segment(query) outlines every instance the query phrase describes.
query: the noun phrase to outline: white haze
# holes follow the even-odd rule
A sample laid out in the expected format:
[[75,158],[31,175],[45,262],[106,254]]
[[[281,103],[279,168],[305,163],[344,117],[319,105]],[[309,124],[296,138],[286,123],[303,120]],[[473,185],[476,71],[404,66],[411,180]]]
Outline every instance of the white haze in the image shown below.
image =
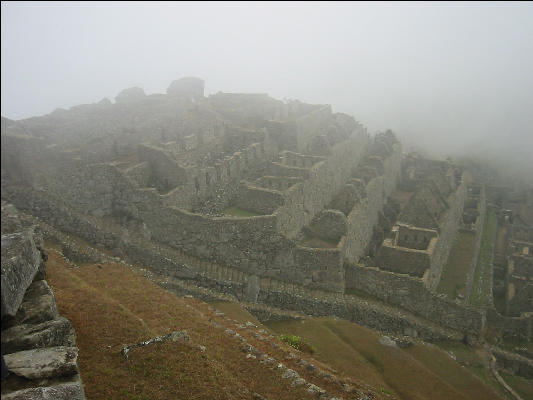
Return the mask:
[[206,79],[206,94],[218,92],[265,92],[276,98],[295,98],[306,102],[332,104],[333,110],[350,114],[367,126],[371,132],[391,128],[408,143],[415,143],[439,154],[460,153],[466,149],[488,155],[502,155],[521,168],[530,168],[533,141],[533,2],[501,3],[488,2],[462,3],[299,3],[133,3],[36,3],[2,2],[1,30],[2,117],[17,119],[46,114],[57,108],[95,102],[104,97],[112,99],[123,88],[141,86],[147,94],[164,93],[171,80],[191,75]]

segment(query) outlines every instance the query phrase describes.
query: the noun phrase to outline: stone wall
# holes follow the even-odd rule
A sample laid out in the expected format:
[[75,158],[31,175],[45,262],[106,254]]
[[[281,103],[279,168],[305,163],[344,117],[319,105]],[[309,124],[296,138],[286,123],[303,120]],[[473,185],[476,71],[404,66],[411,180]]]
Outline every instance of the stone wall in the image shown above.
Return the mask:
[[511,317],[503,316],[497,312],[494,308],[487,308],[487,323],[490,329],[500,335],[505,339],[524,341],[531,341],[533,338],[533,315],[525,315],[521,317]]
[[336,316],[384,332],[400,335],[406,335],[428,339],[451,339],[458,340],[463,337],[462,333],[441,328],[426,320],[409,315],[403,311],[397,310],[378,303],[359,299],[353,296],[307,288],[297,284],[285,282],[269,278],[259,278],[255,275],[244,273],[232,267],[227,267],[189,257],[186,262],[192,269],[199,271],[199,276],[195,277],[194,284],[185,284],[181,281],[165,280],[162,284],[165,289],[177,292],[182,295],[186,292],[192,293],[196,296],[201,293],[202,298],[209,299],[215,298],[207,293],[198,291],[198,287],[210,289],[218,293],[224,293],[234,297],[240,301],[249,302],[265,305],[315,316]]
[[426,250],[428,247],[431,239],[438,236],[437,232],[434,230],[424,229],[402,224],[398,224],[398,227],[396,244],[401,247],[407,247],[413,249],[422,250]]
[[186,174],[186,170],[182,167],[163,149],[153,146],[145,144],[138,145],[138,152],[140,161],[149,163],[151,171],[150,182],[161,191],[165,192],[184,183],[187,179]]
[[346,259],[352,262],[358,262],[360,258],[364,256],[365,251],[369,244],[372,237],[374,228],[378,222],[379,212],[382,210],[388,196],[390,196],[395,189],[401,170],[401,144],[394,144],[392,154],[384,160],[384,174],[374,178],[369,181],[365,188],[366,197],[362,198],[353,208],[347,217],[348,221],[348,232],[341,240],[339,245]]
[[[312,166],[309,171],[309,178],[292,186],[285,193],[287,202],[275,211],[278,218],[278,230],[290,238],[296,237],[304,226],[309,224],[316,214],[328,204],[348,179],[351,173],[351,168],[357,166],[368,145],[368,138],[362,135],[357,135],[332,147],[331,155],[327,159]],[[293,169],[298,167],[289,167]]]
[[414,278],[407,275],[397,274],[370,267],[365,267],[361,265],[352,265],[346,264],[346,289],[355,289],[363,291],[384,301],[401,307],[438,324],[442,326],[446,326],[476,337],[481,337],[485,324],[485,315],[482,311],[458,305],[452,301],[435,295],[425,288],[422,279]]
[[267,215],[271,214],[280,206],[284,203],[284,197],[279,191],[250,186],[243,183],[241,186],[238,194],[233,202],[233,205],[239,208],[260,214]]
[[294,150],[300,153],[305,153],[310,154],[309,147],[313,138],[326,133],[326,129],[331,122],[332,114],[331,106],[327,105],[319,108],[304,115],[296,120],[297,149]]
[[45,263],[47,256],[42,247],[42,238],[36,226],[27,226],[31,221],[23,221],[14,207],[2,203],[2,325],[1,340],[3,361],[10,373],[6,380],[2,376],[2,399],[40,398],[39,393],[47,392],[54,394],[54,400],[83,400],[85,396],[77,364],[78,349],[75,345],[75,334],[72,324],[66,318],[59,316],[53,291],[45,280]]
[[378,253],[377,262],[382,270],[403,274],[408,274],[412,276],[422,278],[430,266],[431,258],[431,254],[436,244],[437,238],[432,238],[427,250],[420,250],[397,246],[395,246],[392,239],[385,239]]
[[431,291],[435,291],[440,281],[442,270],[447,261],[449,254],[459,227],[462,220],[463,208],[466,195],[466,183],[463,176],[463,181],[457,188],[456,192],[451,194],[448,200],[449,207],[439,227],[439,236],[431,257],[430,271],[425,282],[426,287]]

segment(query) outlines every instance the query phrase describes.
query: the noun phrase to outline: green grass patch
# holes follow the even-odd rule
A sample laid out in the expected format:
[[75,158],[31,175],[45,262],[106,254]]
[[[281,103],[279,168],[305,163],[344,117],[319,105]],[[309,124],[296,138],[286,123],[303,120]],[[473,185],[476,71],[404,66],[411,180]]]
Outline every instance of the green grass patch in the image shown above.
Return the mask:
[[438,292],[446,294],[449,298],[453,300],[460,294],[465,296],[465,285],[468,273],[471,267],[475,253],[475,234],[468,232],[458,232],[453,245],[446,265],[443,271],[441,279],[438,288]]
[[235,207],[228,207],[223,211],[225,215],[236,217],[248,217],[259,216],[262,214],[258,214],[250,211],[245,210]]
[[497,227],[497,218],[495,214],[492,210],[487,210],[485,226],[484,228],[480,251],[474,277],[472,292],[470,299],[470,304],[474,306],[483,307],[490,305],[492,292],[491,288],[492,278],[491,280],[492,270],[492,258],[495,234]]
[[300,351],[303,351],[312,354],[316,352],[316,349],[308,342],[300,336],[294,335],[285,335],[283,334],[279,336],[280,340],[288,344],[292,347]]

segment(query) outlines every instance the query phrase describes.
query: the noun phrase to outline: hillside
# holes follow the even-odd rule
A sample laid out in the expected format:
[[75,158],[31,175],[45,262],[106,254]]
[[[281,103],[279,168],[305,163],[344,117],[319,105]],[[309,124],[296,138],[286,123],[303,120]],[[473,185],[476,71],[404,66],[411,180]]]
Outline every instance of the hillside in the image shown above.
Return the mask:
[[[54,290],[60,312],[72,321],[77,333],[77,343],[80,349],[78,362],[88,399],[292,399],[316,398],[320,393],[308,391],[306,385],[297,386],[295,376],[285,368],[278,368],[279,362],[294,371],[308,382],[326,390],[330,397],[349,399],[498,399],[502,398],[436,346],[418,344],[405,349],[381,345],[378,333],[349,322],[330,318],[312,318],[301,321],[271,323],[264,326],[236,303],[218,303],[210,305],[190,297],[180,298],[164,290],[120,263],[84,264],[76,269],[49,242],[48,279]],[[131,350],[128,360],[120,353],[123,346],[185,329],[190,341],[164,342]],[[296,334],[306,338],[316,350],[315,359],[286,345],[276,337],[282,333]],[[247,343],[257,350],[249,352],[242,351]]]
[[[207,304],[192,298],[180,298],[164,290],[120,264],[86,265],[75,269],[54,250],[50,248],[47,268],[49,282],[53,288],[61,313],[71,320],[75,327],[80,351],[78,360],[88,399],[279,399],[314,398],[319,391],[309,392],[307,384],[297,385],[290,367],[308,382],[326,390],[330,397],[383,399],[384,395],[348,378],[336,378],[330,368],[293,349],[259,327],[230,319]],[[185,329],[191,340],[163,343],[132,349],[127,360],[120,354],[123,346]],[[313,371],[307,371],[296,363],[301,359],[317,365]],[[248,344],[257,349],[250,352],[242,351]],[[279,367],[280,362],[288,368]]]

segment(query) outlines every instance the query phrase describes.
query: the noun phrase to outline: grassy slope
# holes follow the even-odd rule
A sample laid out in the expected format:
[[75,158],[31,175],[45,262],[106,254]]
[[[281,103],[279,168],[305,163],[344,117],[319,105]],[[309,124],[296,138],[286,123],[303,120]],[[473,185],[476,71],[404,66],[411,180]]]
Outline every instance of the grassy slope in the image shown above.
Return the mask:
[[491,260],[493,248],[493,242],[495,233],[497,226],[497,221],[496,216],[492,210],[487,210],[486,222],[484,228],[480,251],[474,276],[472,294],[470,300],[470,305],[482,307],[489,305],[491,300],[491,281],[490,277],[492,273],[492,267]]
[[[48,280],[54,290],[60,314],[71,320],[76,330],[80,369],[88,399],[251,399],[253,393],[258,393],[268,399],[304,399],[310,396],[303,388],[293,388],[288,381],[280,378],[280,372],[266,367],[255,360],[246,358],[239,340],[224,333],[224,328],[237,329],[234,322],[224,316],[217,315],[207,304],[191,298],[181,299],[120,264],[87,265],[73,270],[55,251],[50,251],[47,266]],[[309,381],[322,387],[338,397],[342,395],[340,387],[308,374],[295,364],[295,360],[287,360],[286,355],[293,349],[274,338],[270,339],[278,344],[279,348],[272,347],[269,342],[257,340],[248,330],[238,331],[250,344],[296,370]],[[127,361],[120,353],[122,346],[185,328],[191,338],[191,342],[170,342],[134,349]],[[223,329],[216,329],[210,322],[210,318],[221,325]],[[207,347],[205,353],[199,350],[200,345]],[[378,394],[375,399],[383,398]]]
[[474,255],[475,239],[475,234],[467,232],[459,232],[456,237],[449,256],[448,261],[443,271],[442,276],[437,291],[440,293],[444,293],[452,300],[456,298],[458,294],[465,295],[465,286],[467,275],[470,269]]
[[298,322],[282,322],[267,324],[271,329],[278,333],[293,334],[306,338],[317,350],[315,357],[330,364],[341,373],[358,378],[387,393],[392,393],[403,400],[412,399],[461,399],[478,400],[501,399],[501,397],[453,360],[442,351],[432,346],[416,345],[405,350],[379,345],[379,335],[375,332],[346,321],[327,318],[319,318]]

